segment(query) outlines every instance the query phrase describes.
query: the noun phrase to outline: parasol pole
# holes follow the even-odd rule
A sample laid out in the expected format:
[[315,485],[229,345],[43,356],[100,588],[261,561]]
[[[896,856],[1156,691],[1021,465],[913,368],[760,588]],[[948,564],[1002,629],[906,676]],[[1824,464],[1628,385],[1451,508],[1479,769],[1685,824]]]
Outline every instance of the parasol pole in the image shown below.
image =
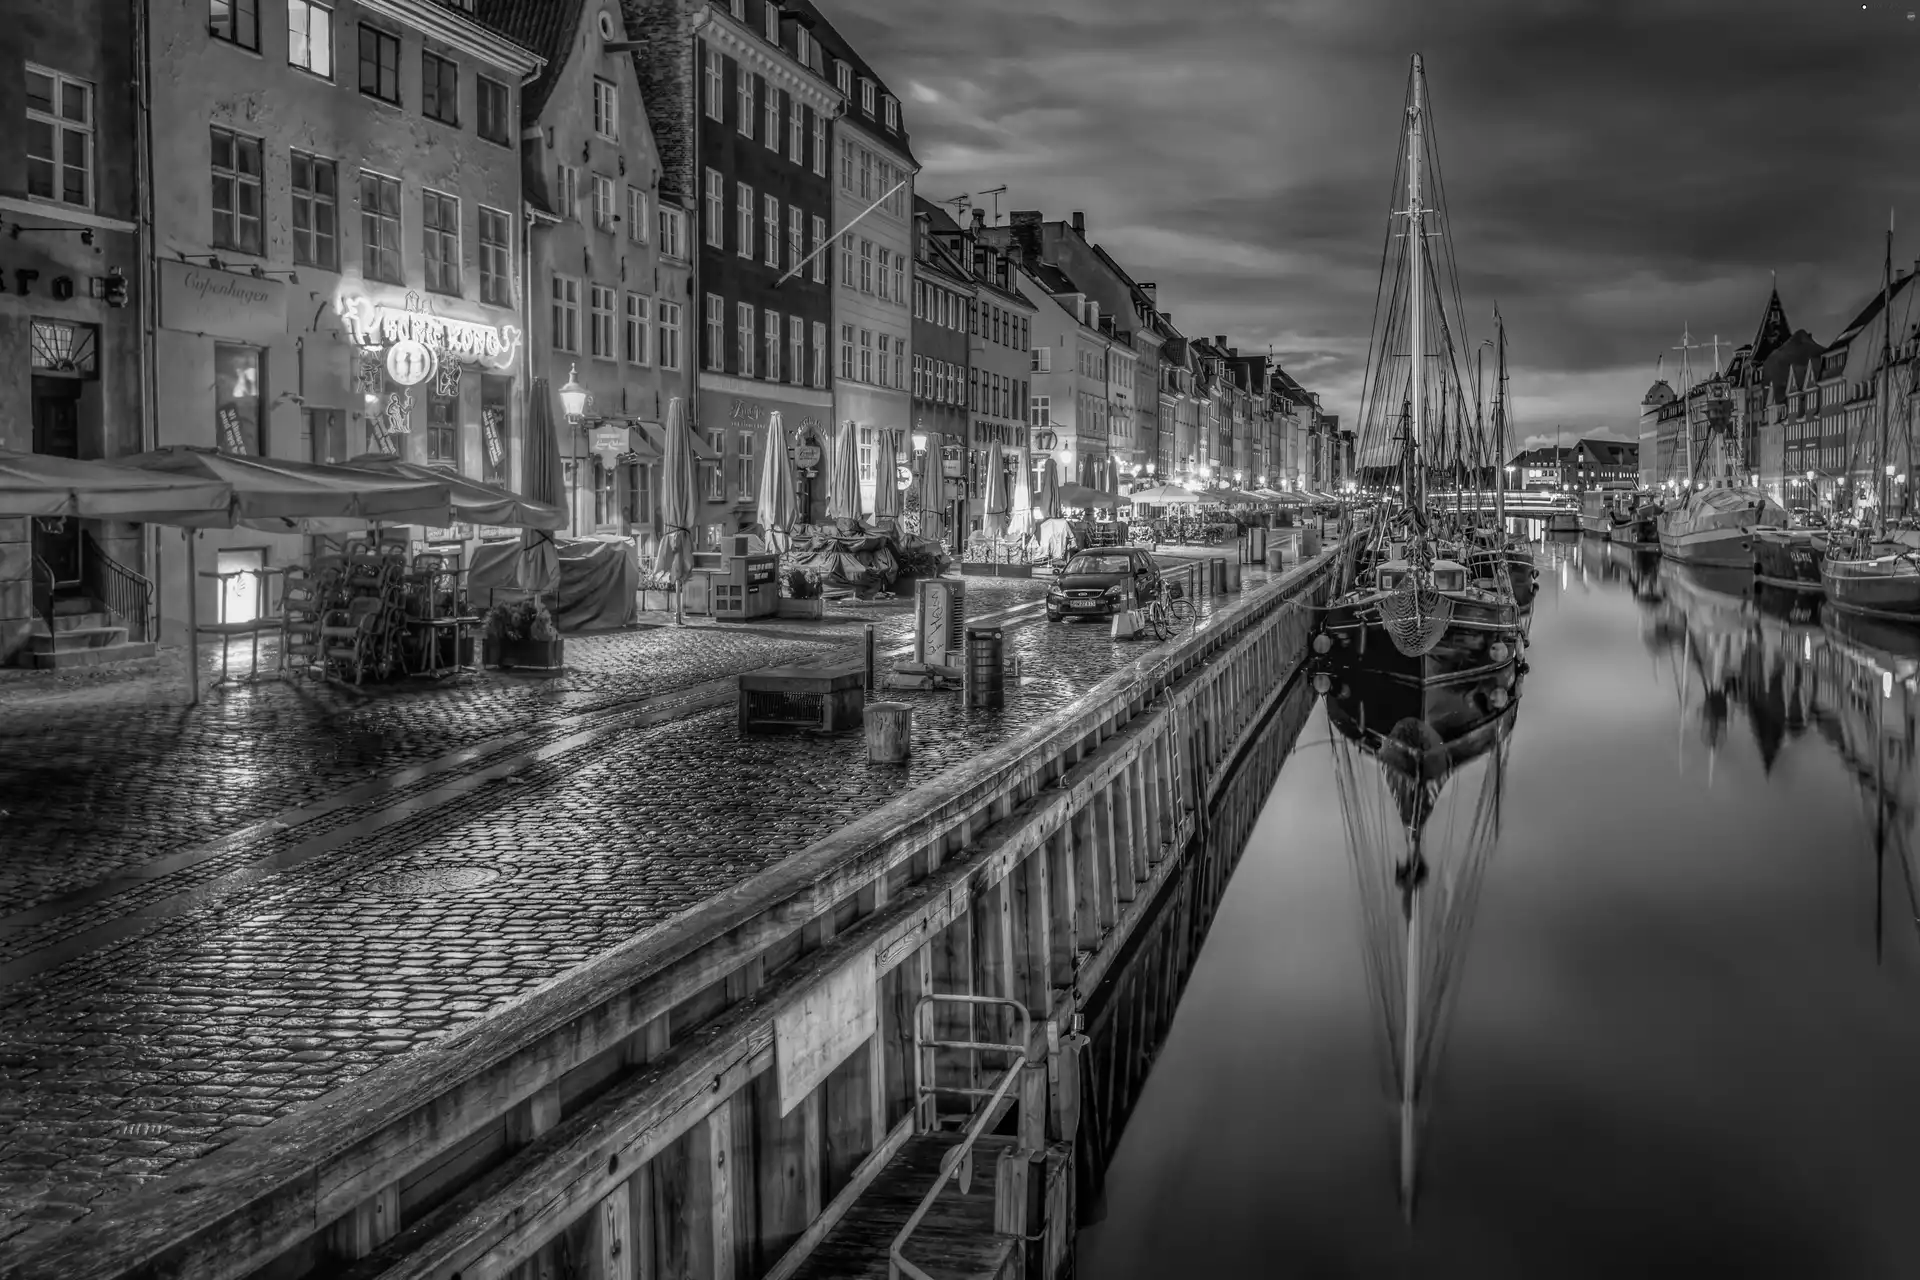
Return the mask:
[[186,649],[188,673],[189,706],[197,706],[200,700],[198,661],[198,617],[195,530],[187,528],[182,530],[186,541],[187,609],[187,621],[188,635]]

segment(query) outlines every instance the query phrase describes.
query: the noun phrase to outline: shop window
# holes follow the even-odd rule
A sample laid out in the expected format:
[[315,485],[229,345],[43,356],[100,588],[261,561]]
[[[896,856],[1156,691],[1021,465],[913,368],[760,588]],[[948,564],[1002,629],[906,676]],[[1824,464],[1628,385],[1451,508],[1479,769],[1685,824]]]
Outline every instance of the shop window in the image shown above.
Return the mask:
[[483,466],[485,477],[489,482],[504,485],[510,484],[510,445],[511,435],[510,412],[512,381],[508,378],[483,374],[481,381],[481,413]]
[[459,469],[460,459],[458,413],[459,403],[456,398],[433,396],[428,400],[427,433],[427,461]]
[[327,464],[338,464],[346,462],[350,456],[348,451],[344,411],[337,409],[306,409],[305,414],[311,462]]
[[263,351],[253,347],[216,343],[214,348],[215,412],[215,439],[217,449],[226,453],[259,456],[263,454],[260,427]]
[[259,255],[263,248],[262,182],[261,141],[215,127],[211,131],[212,247]]
[[265,568],[266,552],[264,548],[228,548],[217,551],[215,559],[215,571],[220,592],[217,620],[222,623],[256,622],[263,615],[262,580],[259,571]]

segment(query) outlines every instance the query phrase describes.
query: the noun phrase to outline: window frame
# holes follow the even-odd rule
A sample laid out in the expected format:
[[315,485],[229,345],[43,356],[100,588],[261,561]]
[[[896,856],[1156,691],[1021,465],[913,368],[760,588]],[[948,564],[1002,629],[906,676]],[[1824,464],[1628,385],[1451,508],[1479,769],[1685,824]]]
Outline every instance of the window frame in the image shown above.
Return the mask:
[[736,255],[751,260],[754,256],[756,237],[755,221],[757,213],[754,201],[754,190],[748,183],[736,181]]
[[[212,38],[255,53],[260,53],[260,40],[258,0],[208,0],[208,34]],[[243,11],[250,24],[251,40],[242,39],[238,20]],[[227,31],[221,31],[219,14],[223,9],[226,13]]]
[[789,314],[787,325],[787,339],[788,343],[786,381],[798,385],[802,382],[806,366],[806,322],[802,316]]
[[756,308],[751,302],[741,301],[736,303],[736,351],[737,365],[735,372],[743,378],[751,378],[755,376],[758,313]]
[[789,118],[787,158],[792,164],[801,165],[805,164],[806,148],[805,106],[793,95],[789,94]]
[[854,325],[843,322],[840,326],[840,348],[839,377],[851,381],[854,375]]
[[[98,104],[97,87],[91,82],[40,64],[25,63],[24,76],[44,76],[53,81],[48,111],[41,111],[31,106],[24,107],[29,126],[37,122],[50,129],[51,157],[33,157],[27,150],[31,141],[22,140],[28,168],[28,198],[36,202],[67,208],[93,210],[97,200],[98,179],[95,171],[98,158],[97,118]],[[66,138],[70,132],[83,138],[85,161],[81,167],[85,188],[85,200],[78,202],[65,199],[66,175],[71,168],[66,159]],[[64,115],[65,90],[71,85],[84,93],[86,120],[82,126]],[[49,166],[50,195],[34,195],[31,190],[31,168],[36,159]]]
[[[209,242],[212,248],[259,257],[265,256],[266,240],[264,201],[264,139],[216,125],[210,127],[210,138],[214,143],[223,135],[228,141],[229,165],[220,167],[211,144],[209,158],[213,197],[210,206],[213,219]],[[251,248],[241,239],[241,232],[246,221],[241,212],[241,193],[250,185],[255,195],[255,212],[251,220],[256,238]],[[226,215],[231,224],[231,231],[224,239],[220,230],[222,212],[218,204],[219,184],[224,176],[232,185]],[[239,161],[246,147],[251,147],[255,166],[250,182]]]
[[[331,83],[334,79],[333,69],[335,65],[333,6],[320,0],[286,0],[288,33],[287,58],[289,67],[298,69]],[[304,63],[296,60],[294,52],[294,16],[296,9],[306,15],[307,25],[302,33],[307,45],[309,61]],[[324,44],[317,46],[312,33],[312,16],[315,10],[325,15],[326,30]],[[312,65],[312,55],[315,47],[324,47],[326,70],[321,70]]]
[[452,60],[427,49],[421,51],[421,114],[426,118],[453,128],[460,128],[459,97],[459,64]]
[[[403,251],[404,219],[403,208],[404,190],[400,180],[362,166],[359,176],[363,280],[405,285]],[[383,193],[390,187],[394,196],[391,216],[385,210],[383,200],[376,199],[374,209],[368,209],[369,182],[375,184],[371,189],[376,193]],[[370,226],[382,226],[389,218],[394,226],[391,247],[385,244],[385,237],[369,235]],[[372,264],[377,267],[384,252],[391,252],[393,264],[392,275],[387,275],[370,268],[369,254],[373,254]]]
[[[334,272],[339,271],[339,244],[340,240],[338,164],[334,160],[297,148],[289,148],[290,234],[293,264]],[[323,256],[315,252],[323,237],[316,227],[316,210],[328,210],[332,229],[324,235],[327,251]],[[318,189],[317,176],[323,170],[331,174],[331,194],[322,195]],[[298,181],[303,160],[310,181],[303,187]],[[304,230],[299,226],[304,206],[307,226]]]
[[814,214],[811,219],[812,227],[812,247],[814,255],[811,261],[811,277],[814,283],[825,283],[827,260],[831,255],[820,250],[827,232],[824,218]]
[[[392,106],[402,106],[402,96],[399,81],[399,62],[401,43],[399,36],[362,19],[358,24],[356,51],[358,91],[361,95]],[[366,74],[369,65],[368,48],[369,36],[373,40],[375,79],[373,86],[368,86]],[[389,71],[392,78],[392,96],[388,97],[380,90]],[[390,66],[380,59],[380,52],[391,48],[392,61]]]
[[706,51],[703,73],[703,84],[706,96],[703,110],[709,119],[724,123],[725,75],[724,65],[725,57],[718,49],[709,47]]
[[580,287],[580,277],[554,272],[550,274],[551,331],[549,336],[553,349],[571,355],[581,354],[580,343],[582,327]]
[[828,384],[827,365],[827,327],[824,321],[811,321],[812,343],[809,362],[810,386],[816,389],[824,389]]
[[705,242],[706,246],[725,251],[726,223],[725,180],[719,170],[708,166],[705,170],[705,187],[704,196],[707,222]]
[[783,116],[780,107],[780,91],[769,80],[763,89],[761,102],[763,144],[777,156],[782,153]]
[[[442,396],[431,393],[427,398],[425,430],[426,460],[428,465],[451,464],[456,473],[460,471],[461,453],[459,402],[457,396]],[[439,450],[440,442],[450,440],[451,448],[443,454]]]
[[588,327],[588,355],[593,359],[617,361],[619,357],[616,326],[617,306],[617,291],[611,286],[589,280],[587,313]]
[[619,142],[618,115],[618,86],[613,82],[596,74],[592,83],[592,109],[594,134],[601,139],[612,142]]
[[763,308],[761,320],[762,359],[764,364],[761,376],[770,381],[777,382],[782,380],[780,376],[784,329],[780,313],[773,308]]
[[[475,73],[476,112],[476,133],[481,139],[498,145],[511,147],[513,143],[512,112],[512,89],[506,83]],[[489,110],[489,100],[497,90],[498,112]]]
[[616,186],[613,176],[594,172],[591,176],[591,202],[593,221],[597,230],[610,233],[617,231],[615,220],[618,216]]
[[[505,211],[477,204],[476,241],[479,248],[479,300],[484,305],[508,307],[513,305],[513,257],[511,216]],[[490,218],[496,220],[501,234],[498,240],[489,239],[488,232]],[[498,282],[494,288],[489,287],[489,280]]]
[[684,260],[687,255],[685,243],[683,210],[660,204],[656,209],[660,237],[660,252],[662,256]]
[[681,343],[682,327],[682,310],[680,304],[658,299],[656,305],[655,326],[657,349],[656,367],[664,371],[673,372],[681,369],[682,349]]
[[747,69],[743,64],[736,63],[736,128],[740,136],[750,139],[754,137],[754,121],[757,105],[755,86],[756,74]]
[[804,257],[804,212],[798,204],[789,204],[788,209],[787,228],[788,270],[794,270],[798,268]]
[[703,331],[703,367],[709,371],[724,372],[726,367],[726,327],[725,300],[722,295],[710,293],[706,295]]
[[812,170],[815,176],[823,177],[827,176],[827,134],[825,117],[817,111],[811,111],[813,144],[812,153]]
[[633,243],[648,244],[651,233],[652,213],[651,193],[644,188],[628,185],[626,189],[627,201],[628,239]]
[[780,204],[778,196],[768,193],[762,193],[763,246],[762,265],[777,269],[780,264],[781,231]]
[[[463,276],[460,240],[460,197],[423,186],[421,196],[423,269],[426,291],[447,296],[461,296],[463,289]],[[429,213],[437,203],[443,214],[450,205],[452,214],[447,224],[437,225],[429,221]],[[453,288],[440,287],[446,283],[445,272],[452,271]],[[439,286],[435,282],[436,262],[441,275]],[[446,256],[449,238],[451,242],[451,259]],[[437,260],[433,251],[436,246],[441,252]]]

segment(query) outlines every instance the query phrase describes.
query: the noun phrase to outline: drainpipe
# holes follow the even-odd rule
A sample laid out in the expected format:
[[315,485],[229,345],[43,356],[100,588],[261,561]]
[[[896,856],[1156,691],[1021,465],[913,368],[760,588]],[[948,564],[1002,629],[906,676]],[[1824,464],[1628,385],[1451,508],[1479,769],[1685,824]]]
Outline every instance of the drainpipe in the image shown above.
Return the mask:
[[[138,322],[141,330],[137,348],[142,452],[157,448],[157,378],[155,353],[158,273],[153,211],[151,99],[151,73],[147,5],[145,0],[129,0],[134,57],[136,124],[136,250],[139,260]],[[163,620],[163,596],[159,589],[162,527],[149,524],[143,541],[153,584],[153,638],[157,643]]]

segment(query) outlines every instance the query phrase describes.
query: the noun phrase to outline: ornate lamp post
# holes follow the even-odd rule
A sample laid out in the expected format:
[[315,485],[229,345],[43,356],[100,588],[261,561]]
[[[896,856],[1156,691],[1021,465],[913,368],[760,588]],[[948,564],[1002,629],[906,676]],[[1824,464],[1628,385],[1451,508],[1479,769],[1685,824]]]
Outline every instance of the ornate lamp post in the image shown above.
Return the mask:
[[579,425],[592,398],[586,388],[576,382],[577,366],[570,365],[569,379],[559,390],[563,410],[569,423],[575,425]]

